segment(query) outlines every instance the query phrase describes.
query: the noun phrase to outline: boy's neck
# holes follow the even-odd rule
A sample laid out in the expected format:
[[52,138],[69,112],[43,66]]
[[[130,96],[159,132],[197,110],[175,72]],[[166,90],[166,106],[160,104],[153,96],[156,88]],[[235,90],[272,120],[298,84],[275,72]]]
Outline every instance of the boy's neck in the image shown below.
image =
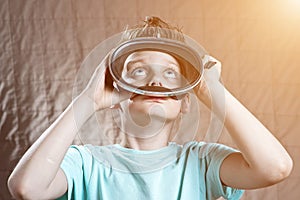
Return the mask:
[[162,148],[167,146],[169,141],[169,134],[165,134],[159,133],[161,134],[158,134],[149,138],[140,138],[129,136],[126,139],[126,143],[125,147],[138,150],[154,150]]
[[125,133],[126,137],[126,143],[125,147],[134,149],[139,150],[153,150],[162,148],[168,145],[169,140],[170,142],[170,137],[173,130],[173,124],[175,123],[171,122],[167,123],[166,122],[160,127],[150,127],[152,126],[145,127],[141,127],[132,129],[132,126],[128,129],[123,129]]

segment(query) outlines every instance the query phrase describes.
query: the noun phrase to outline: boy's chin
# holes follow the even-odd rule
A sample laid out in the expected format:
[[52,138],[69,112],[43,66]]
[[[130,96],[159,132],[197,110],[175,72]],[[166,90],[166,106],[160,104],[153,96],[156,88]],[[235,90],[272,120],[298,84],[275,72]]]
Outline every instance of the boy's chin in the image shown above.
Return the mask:
[[137,112],[131,112],[131,118],[137,125],[146,126],[150,125],[152,123],[163,124],[168,122],[173,121],[177,119],[178,115],[167,113],[161,108],[158,107],[160,106],[154,106],[148,110],[140,110]]

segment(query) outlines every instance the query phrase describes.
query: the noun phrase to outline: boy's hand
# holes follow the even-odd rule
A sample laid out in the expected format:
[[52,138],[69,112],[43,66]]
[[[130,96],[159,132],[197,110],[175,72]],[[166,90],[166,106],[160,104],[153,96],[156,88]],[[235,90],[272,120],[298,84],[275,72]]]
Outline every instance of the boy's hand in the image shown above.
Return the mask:
[[212,95],[212,90],[213,90],[217,87],[217,88],[221,88],[219,87],[221,84],[223,89],[223,85],[220,83],[221,67],[221,62],[212,57],[208,55],[206,55],[203,59],[204,66],[203,79],[201,80],[199,85],[195,87],[195,91],[198,98],[206,105],[210,107]]
[[95,110],[99,110],[111,107],[126,99],[130,98],[130,93],[123,90],[119,91],[114,87],[112,78],[109,71],[107,61],[107,56],[98,66],[94,72],[87,86],[81,94],[82,95],[86,96],[94,102],[94,108]]
[[205,80],[211,81],[209,80],[215,80],[215,81],[220,79],[221,71],[221,62],[214,58],[214,57],[207,55],[203,58],[204,66],[204,74]]

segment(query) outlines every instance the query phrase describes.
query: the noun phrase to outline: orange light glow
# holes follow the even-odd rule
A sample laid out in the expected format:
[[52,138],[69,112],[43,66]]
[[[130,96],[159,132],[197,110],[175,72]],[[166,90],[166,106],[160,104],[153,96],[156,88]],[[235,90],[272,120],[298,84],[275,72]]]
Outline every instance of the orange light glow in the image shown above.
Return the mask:
[[291,10],[292,11],[298,11],[296,12],[300,15],[299,11],[300,5],[300,0],[286,0],[285,3],[286,1],[287,8]]
[[278,3],[276,7],[279,12],[277,17],[283,17],[295,19],[300,19],[300,11],[299,13],[300,7],[300,0],[280,0],[276,2]]

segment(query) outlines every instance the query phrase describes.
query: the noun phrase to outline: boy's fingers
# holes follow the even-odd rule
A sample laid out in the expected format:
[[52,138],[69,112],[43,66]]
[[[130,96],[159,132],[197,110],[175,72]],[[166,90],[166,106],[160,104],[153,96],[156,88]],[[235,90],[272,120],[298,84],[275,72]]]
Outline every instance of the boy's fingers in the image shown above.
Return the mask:
[[113,105],[118,104],[123,101],[129,99],[130,99],[130,98],[133,93],[127,91],[119,87],[114,83],[113,82],[114,87],[113,85],[114,88],[112,92],[113,92],[112,98],[112,102],[111,104]]
[[113,82],[114,82],[112,77],[110,73],[108,68],[106,68],[105,75],[105,79],[104,83],[106,88],[111,91],[114,89]]
[[206,55],[203,60],[204,60],[204,77],[207,81],[212,80],[219,80],[221,75],[221,62],[214,58],[214,57]]
[[212,67],[216,64],[218,63],[214,61],[209,61],[205,64],[204,69],[210,69]]

